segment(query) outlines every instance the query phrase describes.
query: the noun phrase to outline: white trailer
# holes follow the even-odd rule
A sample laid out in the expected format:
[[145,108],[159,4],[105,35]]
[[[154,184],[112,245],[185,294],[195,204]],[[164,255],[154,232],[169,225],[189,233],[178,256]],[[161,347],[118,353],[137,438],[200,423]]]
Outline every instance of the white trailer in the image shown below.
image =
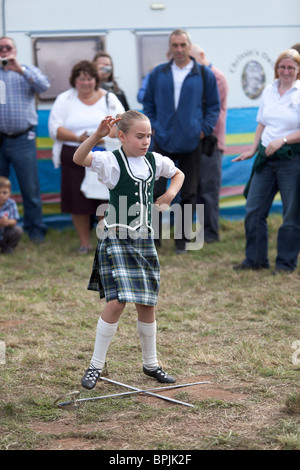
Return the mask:
[[203,47],[209,60],[226,75],[229,86],[227,130],[227,150],[224,155],[221,211],[239,215],[239,206],[243,209],[244,201],[241,194],[250,172],[250,163],[231,164],[231,158],[252,141],[256,124],[255,119],[261,93],[265,85],[274,79],[274,62],[281,51],[300,41],[300,0],[274,0],[270,1],[220,0],[166,0],[162,2],[152,2],[148,0],[115,0],[111,2],[100,0],[1,0],[1,33],[12,38],[16,41],[20,63],[38,65],[47,75],[51,82],[51,89],[38,100],[39,123],[38,132],[38,142],[42,188],[45,200],[52,203],[45,206],[45,215],[58,210],[50,196],[59,193],[59,176],[52,169],[50,159],[51,142],[47,130],[47,118],[55,96],[69,86],[68,79],[72,65],[82,59],[92,59],[95,52],[102,48],[112,56],[116,78],[120,87],[124,90],[131,108],[143,109],[137,98],[137,94],[142,78],[153,65],[166,60],[169,33],[176,28],[185,28],[190,34],[193,42]]

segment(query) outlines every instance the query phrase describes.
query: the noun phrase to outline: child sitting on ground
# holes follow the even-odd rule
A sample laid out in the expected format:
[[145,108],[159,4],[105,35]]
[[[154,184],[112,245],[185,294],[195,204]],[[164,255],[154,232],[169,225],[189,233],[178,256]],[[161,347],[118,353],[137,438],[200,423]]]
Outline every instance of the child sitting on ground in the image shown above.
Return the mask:
[[23,232],[23,229],[19,226],[17,224],[19,217],[17,206],[14,200],[10,198],[11,194],[11,185],[10,180],[5,177],[0,176],[0,252],[3,254],[12,254],[15,248],[19,242]]

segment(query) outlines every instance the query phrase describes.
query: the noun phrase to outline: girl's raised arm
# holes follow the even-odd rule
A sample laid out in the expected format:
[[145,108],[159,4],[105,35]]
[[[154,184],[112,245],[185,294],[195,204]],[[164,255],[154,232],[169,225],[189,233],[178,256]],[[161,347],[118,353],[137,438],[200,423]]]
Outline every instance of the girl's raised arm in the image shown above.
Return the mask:
[[83,142],[77,149],[74,154],[73,159],[74,162],[79,165],[88,167],[91,166],[93,157],[91,151],[93,147],[97,145],[98,142],[106,136],[111,133],[113,126],[118,122],[120,118],[116,119],[110,116],[108,116],[102,120],[98,127],[96,131]]

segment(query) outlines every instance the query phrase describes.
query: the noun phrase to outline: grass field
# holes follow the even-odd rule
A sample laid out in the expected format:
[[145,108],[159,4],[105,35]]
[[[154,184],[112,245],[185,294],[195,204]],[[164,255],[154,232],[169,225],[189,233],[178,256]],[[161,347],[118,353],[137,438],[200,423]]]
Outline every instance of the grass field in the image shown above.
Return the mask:
[[[187,407],[142,394],[85,402],[73,410],[57,406],[56,399],[68,400],[68,392],[80,390],[80,398],[95,397],[128,391],[122,387],[102,381],[90,393],[81,387],[80,381],[92,354],[96,325],[104,301],[99,301],[97,293],[86,290],[94,255],[76,256],[77,241],[73,230],[49,231],[45,245],[33,246],[25,236],[13,256],[0,256],[1,283],[0,288],[0,345],[6,348],[5,359],[0,367],[0,450],[92,450],[300,450],[300,385],[299,268],[295,273],[273,276],[272,270],[237,272],[232,269],[233,264],[243,260],[245,242],[243,222],[221,221],[221,242],[205,246],[200,250],[177,257],[173,252],[173,242],[166,239],[160,252],[161,272],[161,288],[157,309],[158,335],[157,339],[159,360],[165,369],[177,378],[177,383],[210,382],[160,393],[195,406]],[[118,331],[108,352],[108,378],[139,388],[153,388],[159,385],[142,373],[140,345],[136,330],[136,313],[133,305],[128,304],[121,318]],[[270,259],[273,269],[276,253],[276,233],[281,221],[280,216],[271,216],[270,221]]]

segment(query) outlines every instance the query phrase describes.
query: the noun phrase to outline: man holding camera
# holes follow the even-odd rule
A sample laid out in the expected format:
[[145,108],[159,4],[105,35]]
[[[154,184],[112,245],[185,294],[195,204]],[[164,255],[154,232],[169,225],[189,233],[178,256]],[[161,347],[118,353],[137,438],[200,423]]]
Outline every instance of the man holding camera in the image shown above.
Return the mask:
[[[181,190],[181,210],[182,222],[179,234],[175,239],[176,253],[180,254],[186,252],[186,244],[189,238],[187,231],[192,232],[192,207],[195,211],[197,189],[199,178],[199,148],[202,144],[201,139],[211,134],[219,116],[220,106],[219,95],[215,77],[208,67],[204,67],[204,73],[206,84],[206,113],[204,117],[202,108],[203,88],[203,83],[200,65],[190,56],[191,41],[188,33],[182,29],[177,29],[172,32],[169,39],[169,51],[172,58],[170,62],[161,64],[154,68],[150,75],[143,102],[144,112],[150,119],[153,130],[153,150],[171,158],[185,175],[185,180]],[[166,181],[161,178],[156,184],[154,191],[155,200],[165,191]]]
[[24,228],[33,242],[38,243],[43,242],[46,231],[42,218],[42,207],[38,175],[35,134],[35,128],[38,122],[35,101],[36,93],[44,92],[50,85],[48,78],[36,67],[21,65],[17,59],[17,51],[13,39],[6,37],[0,37],[0,74],[1,92],[5,96],[1,96],[0,113],[0,176],[9,177],[10,164],[14,168],[23,199],[24,217]]

